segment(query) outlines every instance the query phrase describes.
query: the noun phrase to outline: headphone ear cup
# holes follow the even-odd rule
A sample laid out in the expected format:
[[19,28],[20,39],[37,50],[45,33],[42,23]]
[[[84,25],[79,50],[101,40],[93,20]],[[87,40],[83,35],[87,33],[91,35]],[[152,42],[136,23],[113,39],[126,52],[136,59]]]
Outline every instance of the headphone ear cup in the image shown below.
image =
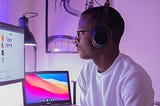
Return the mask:
[[97,48],[101,48],[108,44],[109,41],[111,36],[111,32],[110,31],[107,27],[101,26],[102,27],[98,27],[94,29],[91,33],[91,41],[94,47],[95,46]]

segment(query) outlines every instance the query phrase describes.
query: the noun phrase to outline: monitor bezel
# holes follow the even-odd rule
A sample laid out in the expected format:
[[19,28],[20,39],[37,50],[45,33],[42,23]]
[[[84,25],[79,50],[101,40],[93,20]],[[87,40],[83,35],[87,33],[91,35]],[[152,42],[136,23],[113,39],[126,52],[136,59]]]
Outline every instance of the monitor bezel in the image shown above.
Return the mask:
[[[19,33],[22,33],[24,37],[24,28],[22,28],[18,26],[3,22],[0,22],[0,29],[4,30],[11,31]],[[23,78],[12,79],[4,81],[0,81],[0,86],[10,84],[19,82],[23,82],[24,78],[25,74],[24,76],[25,72],[25,68],[24,68],[23,73],[24,73],[22,77]],[[23,66],[25,67],[25,47],[24,47],[23,51],[24,49],[24,60],[23,64],[24,64]]]
[[8,30],[21,33],[24,33],[24,28],[14,25],[2,22],[0,22],[0,29]]
[[23,88],[24,102],[24,106],[36,106],[47,105],[45,106],[50,105],[55,104],[53,105],[60,104],[71,104],[72,103],[71,98],[72,100],[71,96],[70,81],[69,75],[69,71],[67,70],[58,70],[52,71],[54,70],[50,71],[46,70],[48,71],[43,71],[29,72],[24,73],[27,74],[51,74],[66,73],[67,74],[68,82],[69,90],[68,88],[69,96],[69,100],[63,101],[51,101],[40,103],[42,102],[36,103],[26,103],[26,99],[25,88],[25,79],[24,77],[23,84]]

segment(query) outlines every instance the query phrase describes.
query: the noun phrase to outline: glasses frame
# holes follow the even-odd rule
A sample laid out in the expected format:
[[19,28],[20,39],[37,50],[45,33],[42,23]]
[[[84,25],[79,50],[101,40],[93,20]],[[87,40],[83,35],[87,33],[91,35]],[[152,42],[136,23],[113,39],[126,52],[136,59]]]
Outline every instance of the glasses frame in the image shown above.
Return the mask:
[[86,33],[88,32],[92,32],[93,30],[94,29],[90,30],[83,30],[77,31],[77,37],[78,39],[82,37],[80,36],[82,36]]

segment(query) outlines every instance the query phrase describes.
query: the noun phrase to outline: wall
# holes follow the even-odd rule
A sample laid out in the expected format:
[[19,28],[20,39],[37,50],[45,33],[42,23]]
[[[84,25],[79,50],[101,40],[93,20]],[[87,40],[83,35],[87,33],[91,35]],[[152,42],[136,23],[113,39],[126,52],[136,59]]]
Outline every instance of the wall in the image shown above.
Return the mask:
[[[159,0],[127,0],[129,1],[123,0],[113,0],[113,6],[118,9],[124,18],[126,22],[126,29],[120,45],[121,52],[128,54],[130,56],[140,64],[144,67],[151,77],[152,79],[153,85],[155,92],[155,99],[160,100],[160,87],[159,83],[160,79],[159,75],[160,73],[159,68],[160,70],[160,56],[158,56],[160,53],[160,46],[159,48],[160,42],[158,41],[160,38],[160,30],[157,28],[160,28],[160,21],[158,21],[160,18],[160,12],[158,12],[160,8],[159,6],[160,2]],[[38,13],[40,15],[30,20],[30,28],[34,35],[38,44],[37,47],[37,70],[61,70],[65,69],[70,71],[70,79],[75,81],[81,68],[87,61],[79,58],[78,54],[49,54],[45,53],[45,0],[0,0],[0,16],[0,21],[7,22],[13,24],[18,25],[18,18],[25,12],[29,11],[33,11]],[[27,48],[26,53],[26,71],[34,71],[34,52],[31,48]],[[1,3],[6,3],[3,6]],[[79,94],[77,97],[78,98]]]
[[160,31],[159,29],[160,25],[160,20],[159,22],[160,16],[160,11],[159,13],[160,6],[159,8],[160,1],[158,0],[139,0],[141,1],[135,0],[130,1],[132,0],[127,1],[125,0],[120,0],[122,1],[115,0],[114,5],[121,13],[124,17],[126,21],[126,28],[120,47],[121,47],[121,51],[129,55],[140,64],[144,67],[151,77],[152,79],[153,85],[155,92],[155,98],[156,100],[160,100],[160,84],[157,82],[160,81],[159,72],[160,74],[160,56],[158,56],[160,53],[160,46],[159,48],[160,42],[159,43],[160,35],[159,37]]

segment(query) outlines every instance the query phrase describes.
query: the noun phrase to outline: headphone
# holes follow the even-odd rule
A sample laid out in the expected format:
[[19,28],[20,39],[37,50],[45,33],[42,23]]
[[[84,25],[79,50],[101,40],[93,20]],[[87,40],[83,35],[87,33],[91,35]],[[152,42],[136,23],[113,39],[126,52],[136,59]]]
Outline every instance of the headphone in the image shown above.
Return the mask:
[[102,18],[100,24],[99,24],[92,30],[91,35],[91,41],[93,46],[97,48],[101,48],[107,45],[111,37],[111,32],[110,28],[106,26],[106,24],[108,20],[108,15],[109,11],[108,13],[109,7],[109,0],[107,0],[104,7]]

